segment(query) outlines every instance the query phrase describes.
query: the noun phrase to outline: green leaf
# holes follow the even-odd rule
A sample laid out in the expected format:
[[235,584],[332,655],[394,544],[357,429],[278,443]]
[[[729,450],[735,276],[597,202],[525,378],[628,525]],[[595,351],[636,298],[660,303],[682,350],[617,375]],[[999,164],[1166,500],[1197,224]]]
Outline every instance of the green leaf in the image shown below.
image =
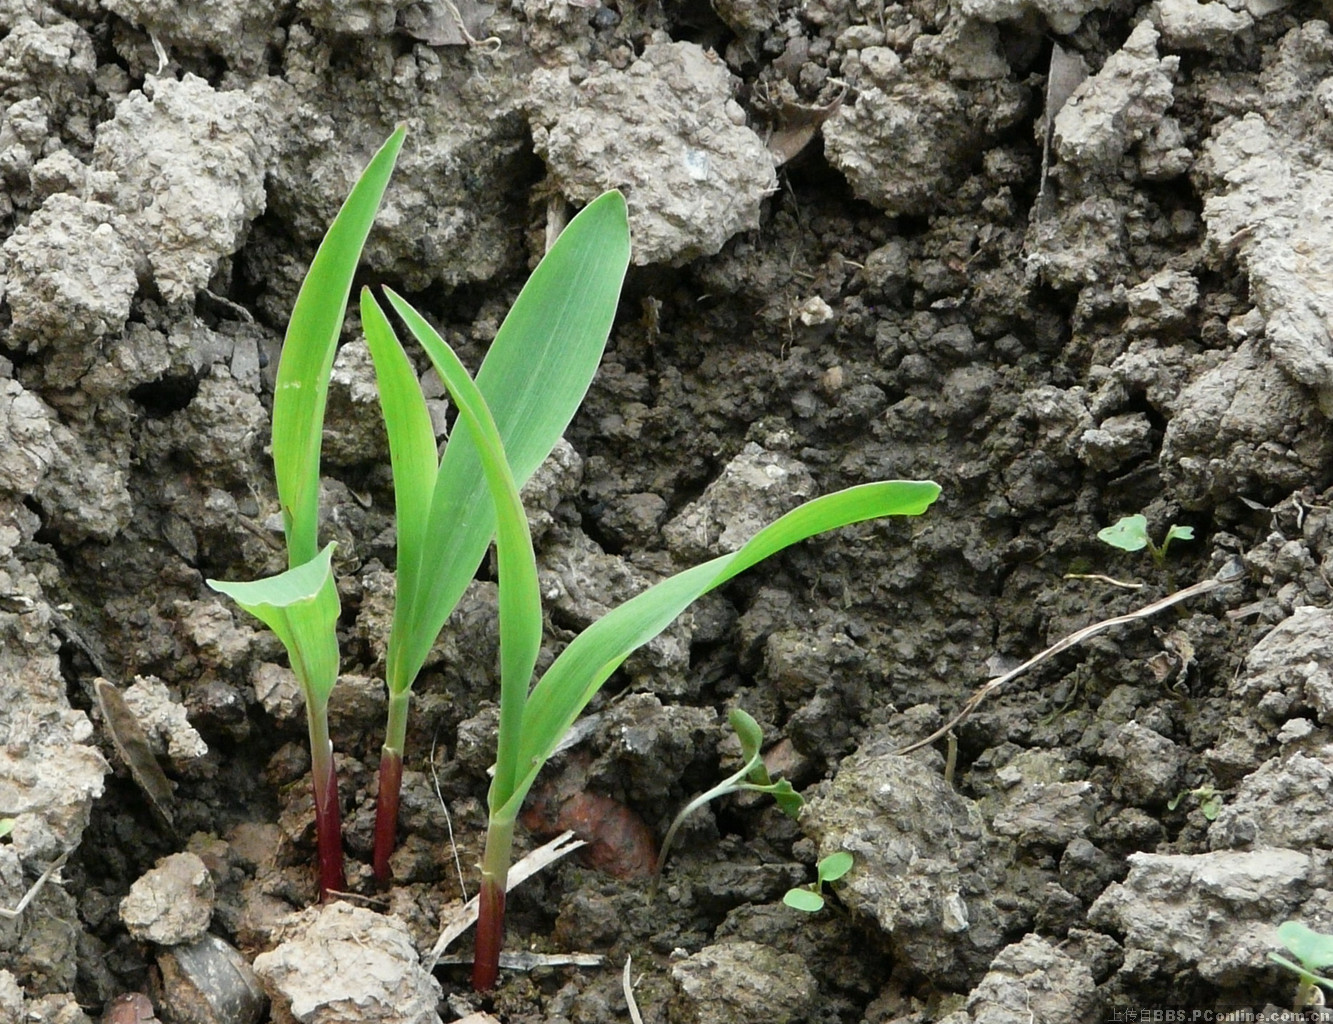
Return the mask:
[[[477,375],[476,384],[490,407],[515,479],[522,485],[546,458],[578,409],[599,363],[610,331],[629,259],[628,213],[622,194],[610,191],[591,203],[571,221],[529,279],[501,327]],[[473,438],[469,431],[454,431],[440,463],[420,565],[406,570],[406,578],[417,582],[409,588],[403,586],[405,567],[400,551],[399,585],[386,672],[393,693],[410,688],[436,637],[478,568],[495,529],[495,514]]]
[[1176,539],[1183,540],[1192,540],[1194,536],[1193,528],[1189,526],[1181,526],[1173,524],[1169,529],[1163,543],[1163,549],[1171,541]]
[[854,862],[853,854],[845,851],[839,851],[820,860],[817,865],[817,875],[821,883],[831,882],[841,878],[850,870]]
[[0,839],[12,833],[15,823],[15,819],[11,818],[0,818]]
[[325,703],[337,679],[339,660],[336,630],[340,607],[331,561],[335,545],[331,543],[310,561],[272,577],[252,582],[205,581],[211,588],[235,600],[242,608],[262,621],[277,635],[287,649],[293,669],[306,692],[307,699],[320,706]]
[[409,595],[417,592],[417,578],[428,542],[428,519],[437,476],[438,458],[433,424],[415,371],[391,326],[373,297],[363,290],[361,297],[362,326],[375,371],[380,403],[388,438],[396,508],[397,560],[396,592]]
[[363,248],[407,131],[400,126],[370,161],[325,236],[303,282],[294,307],[282,349],[275,386],[272,432],[272,451],[276,481],[288,545],[289,565],[294,568],[315,558],[317,546],[320,450],[329,379],[354,274]]
[[[487,403],[456,354],[418,312],[388,288],[385,295],[423,347],[454,402],[478,452],[498,524],[496,549],[499,574],[499,615],[501,682],[499,740],[491,806],[495,809],[507,804],[518,775],[517,750],[526,699],[541,642],[542,616],[537,571],[528,522],[501,438]],[[377,329],[392,330],[367,289],[362,294],[362,316],[379,321]]]
[[760,756],[763,740],[762,730],[752,716],[740,708],[733,708],[728,715],[728,721],[741,743],[743,763],[748,763]]
[[573,640],[555,661],[532,692],[525,715],[519,760],[531,768],[515,792],[520,799],[569,727],[607,679],[632,652],[658,635],[694,600],[780,550],[816,534],[864,520],[891,515],[921,515],[939,496],[940,486],[930,481],[884,481],[855,487],[806,502],[764,529],[738,550],[668,578],[609,612]]
[[1131,552],[1143,549],[1149,542],[1146,517],[1140,514],[1124,517],[1114,524],[1097,532],[1098,539],[1114,547]]
[[1308,971],[1321,970],[1333,965],[1333,936],[1322,934],[1297,921],[1287,921],[1277,927],[1277,937]]
[[822,909],[826,902],[822,895],[808,888],[793,888],[786,893],[783,898],[783,903],[792,908],[807,913],[815,913]]
[[794,819],[798,818],[805,803],[804,799],[794,789],[789,781],[785,779],[779,779],[774,785],[772,795],[780,810],[789,817]]

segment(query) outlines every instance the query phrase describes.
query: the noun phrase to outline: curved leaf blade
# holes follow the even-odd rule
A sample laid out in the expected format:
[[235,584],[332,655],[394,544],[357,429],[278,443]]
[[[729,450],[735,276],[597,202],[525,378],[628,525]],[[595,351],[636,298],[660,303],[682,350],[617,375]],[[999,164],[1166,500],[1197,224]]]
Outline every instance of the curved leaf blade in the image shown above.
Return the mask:
[[263,621],[281,640],[288,652],[292,667],[306,692],[307,699],[319,703],[326,701],[337,679],[340,660],[335,626],[341,609],[332,569],[332,555],[336,544],[330,543],[310,561],[272,577],[250,582],[227,582],[210,579],[205,582],[213,589],[231,598],[246,611]]
[[655,637],[696,599],[780,550],[816,534],[864,520],[892,515],[920,515],[936,500],[941,488],[931,481],[884,481],[857,486],[804,503],[763,529],[738,550],[667,578],[608,613],[573,640],[546,672],[529,697],[519,755],[529,772],[515,792],[520,799],[569,727],[607,679],[632,652]]
[[[547,457],[579,407],[600,361],[611,329],[629,259],[628,217],[624,197],[609,191],[574,217],[530,277],[501,327],[477,375],[476,384],[490,408],[515,479],[521,486]],[[487,491],[477,448],[469,431],[456,431],[449,441],[440,464],[420,567],[410,571],[420,583],[415,592],[398,591],[387,673],[392,691],[410,688],[436,637],[481,563],[495,528],[495,510]]]
[[427,543],[428,522],[438,467],[434,428],[414,369],[390,323],[368,290],[363,288],[360,297],[362,328],[373,361],[382,414],[388,437],[395,502],[397,545],[397,599],[410,601],[417,588],[417,577]]
[[401,125],[376,153],[357,182],[325,236],[303,282],[290,319],[281,354],[275,387],[272,432],[273,461],[291,568],[302,565],[316,556],[317,544],[320,452],[329,378],[354,275],[365,243],[407,131]]
[[[492,808],[506,804],[517,778],[516,754],[527,695],[541,643],[542,617],[536,562],[526,515],[498,430],[484,397],[455,353],[421,315],[399,296],[386,288],[386,296],[427,353],[454,402],[478,452],[497,521],[496,549],[499,574],[499,615],[501,682],[500,721]],[[369,304],[382,320],[383,314],[371,298]]]

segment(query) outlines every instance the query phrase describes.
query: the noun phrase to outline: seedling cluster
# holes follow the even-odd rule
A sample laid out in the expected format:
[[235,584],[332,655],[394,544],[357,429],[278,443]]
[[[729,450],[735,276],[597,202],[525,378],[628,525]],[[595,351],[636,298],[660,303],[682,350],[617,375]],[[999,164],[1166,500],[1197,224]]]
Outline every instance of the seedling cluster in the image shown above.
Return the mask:
[[1154,562],[1159,568],[1164,566],[1168,548],[1173,540],[1193,540],[1193,527],[1174,524],[1170,526],[1160,546],[1154,543],[1148,531],[1147,519],[1141,513],[1120,518],[1115,524],[1098,531],[1097,538],[1110,546],[1129,552],[1134,552],[1147,548]]
[[[567,645],[534,686],[532,679],[542,640],[542,613],[534,550],[518,489],[550,452],[583,400],[609,335],[630,253],[626,200],[614,190],[593,201],[571,221],[531,276],[501,327],[475,380],[437,331],[402,297],[385,288],[386,301],[428,358],[458,410],[459,421],[441,456],[416,373],[385,312],[369,288],[360,293],[361,322],[373,362],[389,444],[397,525],[397,589],[385,669],[390,705],[381,762],[373,860],[376,875],[387,883],[395,833],[411,687],[439,633],[494,539],[498,572],[500,712],[480,894],[473,986],[484,991],[495,983],[503,929],[505,892],[517,813],[537,774],[585,707],[630,654],[654,638],[696,599],[791,544],[840,526],[885,516],[922,514],[941,490],[930,481],[882,481],[854,487],[806,502],[762,530],[740,549],[669,577],[609,612]],[[275,577],[248,583],[208,582],[266,623],[282,641],[305,694],[312,755],[321,897],[344,888],[337,781],[327,722],[327,703],[340,669],[336,629],[340,609],[332,564],[333,545],[317,545],[320,449],[329,378],[358,259],[405,138],[400,127],[375,155],[328,231],[297,297],[279,363],[273,409],[273,461],[287,544],[288,569]],[[763,788],[781,801],[800,801],[787,784],[771,782],[757,760],[758,727],[747,717],[733,720],[748,759],[736,788]]]

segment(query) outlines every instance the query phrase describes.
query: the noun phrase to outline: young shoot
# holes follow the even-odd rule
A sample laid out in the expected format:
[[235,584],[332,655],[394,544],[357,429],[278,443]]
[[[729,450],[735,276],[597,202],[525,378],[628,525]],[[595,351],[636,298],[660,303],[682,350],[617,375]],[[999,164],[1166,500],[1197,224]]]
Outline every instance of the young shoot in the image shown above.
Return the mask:
[[757,723],[747,712],[737,707],[729,712],[728,721],[740,741],[744,762],[739,770],[710,789],[689,801],[671,822],[661,846],[653,883],[655,891],[676,833],[682,824],[691,814],[711,801],[736,792],[747,791],[771,794],[783,812],[793,818],[798,817],[804,801],[787,780],[772,781],[760,756],[764,734]]
[[1318,974],[1333,965],[1333,936],[1319,933],[1299,922],[1289,921],[1280,925],[1277,930],[1278,938],[1299,963],[1293,962],[1275,953],[1269,953],[1269,959],[1295,973],[1299,979],[1294,1008],[1298,1011],[1311,1006],[1323,1006],[1325,999],[1319,987],[1333,989],[1333,980]]
[[[529,689],[541,639],[540,593],[526,514],[520,502],[513,456],[508,457],[497,422],[481,392],[446,342],[409,303],[386,289],[386,297],[425,351],[459,410],[460,419],[476,453],[494,509],[499,589],[500,709],[495,772],[488,795],[489,819],[482,874],[472,982],[479,992],[492,988],[496,980],[503,929],[506,886],[517,814],[540,769],[589,702],[629,655],[659,634],[695,600],[784,548],[827,530],[883,516],[922,514],[937,498],[941,489],[930,481],[885,481],[861,485],[804,503],[758,533],[745,546],[659,582],[591,624],[563,650],[534,687]],[[424,409],[424,399],[411,387],[403,368],[406,358],[387,318],[368,291],[362,291],[362,320],[373,359],[395,379],[394,397],[414,409]]]
[[337,780],[327,721],[328,699],[338,677],[339,659],[336,632],[340,604],[332,571],[332,544],[320,551],[317,544],[320,452],[329,379],[354,273],[405,136],[401,126],[372,158],[323,239],[298,294],[280,356],[273,403],[272,456],[288,554],[288,571],[266,579],[245,583],[206,581],[270,627],[283,642],[305,698],[314,788],[320,899],[345,888]]
[[1206,784],[1196,788],[1180,792],[1167,802],[1167,808],[1172,811],[1176,810],[1186,796],[1192,797],[1197,800],[1199,809],[1205,819],[1211,822],[1216,819],[1224,804],[1223,794],[1210,785]]
[[1111,546],[1130,552],[1138,551],[1147,548],[1154,562],[1159,568],[1164,566],[1168,548],[1173,540],[1193,540],[1193,527],[1174,524],[1170,526],[1160,546],[1156,545],[1149,534],[1146,517],[1140,513],[1122,518],[1114,524],[1099,531],[1097,535],[1098,539]]
[[824,885],[842,878],[853,867],[853,855],[845,851],[840,851],[818,861],[816,880],[808,885],[790,889],[783,897],[783,903],[792,908],[807,913],[815,913],[822,909],[826,902],[823,892]]
[[[438,462],[435,437],[413,368],[391,335],[367,332],[389,440],[396,508],[397,546],[395,606],[385,661],[389,703],[380,771],[373,854],[374,875],[382,884],[390,878],[389,858],[394,849],[411,689],[440,631],[479,567],[498,525],[479,443],[470,429],[455,430]],[[607,342],[629,260],[628,212],[620,192],[608,192],[587,206],[566,227],[526,283],[497,334],[475,379],[486,404],[516,483],[520,487],[552,451],[586,394]]]

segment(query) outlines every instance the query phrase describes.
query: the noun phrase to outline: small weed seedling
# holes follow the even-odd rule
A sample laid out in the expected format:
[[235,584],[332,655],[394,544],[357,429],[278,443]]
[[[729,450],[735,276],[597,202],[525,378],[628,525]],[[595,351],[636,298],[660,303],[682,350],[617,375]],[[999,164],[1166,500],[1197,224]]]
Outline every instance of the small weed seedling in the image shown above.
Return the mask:
[[1298,1011],[1307,1007],[1324,1005],[1324,997],[1318,986],[1333,989],[1333,981],[1317,973],[1333,965],[1333,936],[1317,932],[1298,922],[1288,920],[1277,928],[1278,938],[1296,958],[1299,964],[1274,953],[1269,953],[1269,959],[1295,973],[1299,979],[1294,1008]]
[[15,823],[14,818],[0,818],[0,839],[8,836],[13,830]]
[[1138,551],[1147,548],[1154,562],[1159,568],[1164,566],[1168,548],[1173,540],[1193,540],[1193,527],[1171,524],[1160,547],[1153,542],[1149,534],[1146,517],[1142,513],[1124,517],[1112,525],[1099,531],[1097,535],[1098,539],[1111,546],[1130,552]]
[[1223,807],[1224,801],[1222,793],[1216,790],[1210,785],[1205,784],[1197,788],[1183,791],[1167,802],[1168,810],[1175,811],[1186,796],[1196,798],[1200,810],[1205,819],[1211,822],[1215,820]]
[[807,886],[792,888],[784,895],[783,902],[788,906],[807,913],[815,913],[822,909],[826,902],[823,892],[824,885],[842,878],[853,867],[853,855],[845,851],[840,851],[822,859],[816,864],[817,874],[816,881]]
[[[659,634],[698,598],[784,548],[827,530],[882,516],[922,514],[936,499],[941,489],[931,481],[885,481],[857,486],[804,503],[762,530],[740,549],[669,577],[609,612],[582,632],[557,657],[534,687],[530,685],[542,637],[542,608],[532,542],[513,467],[488,402],[448,344],[410,304],[386,288],[387,299],[425,351],[459,411],[463,431],[470,435],[494,507],[499,588],[500,706],[495,772],[488,796],[489,818],[483,862],[472,982],[475,989],[484,991],[495,985],[503,928],[506,884],[518,811],[540,770],[585,707],[630,654]],[[399,425],[386,418],[397,493],[399,468],[409,458],[425,466],[424,424],[428,423],[424,398],[390,322],[367,289],[361,293],[362,320],[385,407],[399,406]],[[611,192],[605,203],[623,215],[624,199]],[[513,398],[521,407],[532,404],[520,395]],[[415,424],[410,434],[401,424]]]
[[304,694],[310,740],[321,898],[345,888],[337,779],[327,720],[328,699],[339,674],[339,654],[336,632],[340,604],[332,570],[333,544],[317,550],[320,451],[329,380],[354,273],[406,133],[400,127],[371,160],[324,237],[299,292],[281,352],[273,401],[272,457],[288,552],[289,570],[276,576],[248,583],[206,581],[262,621],[281,639]]
[[762,760],[761,751],[763,740],[762,730],[751,716],[741,708],[735,708],[728,714],[728,721],[740,741],[744,763],[739,770],[710,789],[689,801],[673,820],[662,843],[653,884],[655,890],[677,831],[688,816],[711,801],[735,792],[748,791],[771,794],[783,812],[793,818],[798,817],[804,801],[787,780],[772,781]]

